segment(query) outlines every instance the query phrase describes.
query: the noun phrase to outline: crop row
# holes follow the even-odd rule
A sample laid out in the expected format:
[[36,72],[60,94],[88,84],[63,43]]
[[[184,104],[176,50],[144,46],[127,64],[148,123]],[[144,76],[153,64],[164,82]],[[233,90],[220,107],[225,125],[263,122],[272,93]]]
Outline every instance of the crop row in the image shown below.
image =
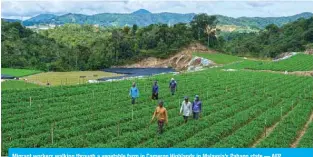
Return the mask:
[[267,147],[271,148],[276,147],[290,147],[291,143],[295,140],[299,132],[303,127],[309,118],[313,110],[313,104],[310,102],[304,100],[304,101],[299,102],[299,103],[291,112],[288,116],[281,121],[280,122],[270,135],[258,144],[257,147]]
[[[69,115],[67,114],[60,114],[63,115]],[[33,131],[37,133],[36,131],[32,130],[29,131]],[[73,110],[73,111],[78,112],[78,111]],[[71,122],[70,125],[72,124]],[[137,105],[136,104],[136,106],[137,106]],[[74,117],[75,117],[75,116],[74,115]],[[36,122],[36,121],[35,120],[35,122]],[[35,123],[34,124],[35,126]]]
[[282,117],[288,113],[291,109],[292,105],[296,105],[296,102],[295,104],[291,104],[291,100],[289,99],[285,99],[277,105],[269,110],[265,112],[260,116],[243,127],[239,129],[230,136],[226,138],[225,138],[214,145],[212,146],[215,147],[235,147],[239,148],[246,147],[251,147],[253,143],[257,141],[262,135],[265,131],[265,127],[266,128],[273,125],[279,121],[280,121]]
[[[69,125],[73,125],[74,124],[69,122],[70,123]],[[83,128],[86,128],[87,127],[79,126]],[[214,102],[209,102],[209,103],[214,103]],[[218,99],[216,99],[217,97],[215,99],[218,100]],[[61,122],[62,124],[63,122]],[[65,122],[64,124],[66,124]],[[137,105],[134,105],[137,106]],[[57,124],[60,125],[60,124]],[[224,98],[225,98],[225,97]],[[222,99],[221,99],[222,100]],[[176,106],[176,105],[175,106]],[[152,111],[151,111],[152,112]],[[149,113],[150,114],[150,113]],[[91,120],[92,120],[92,119]],[[115,123],[114,123],[115,124]],[[88,128],[88,127],[87,128]]]
[[244,60],[244,61],[228,65],[225,66],[225,68],[242,69],[262,70],[281,71],[308,71],[313,70],[313,63],[312,65],[313,60],[313,56],[311,55],[302,54],[298,54],[292,57],[284,60],[274,62],[264,61],[258,61]]
[[312,123],[310,123],[308,128],[305,133],[302,137],[297,147],[308,148],[313,148],[313,121],[310,122]]
[[[253,72],[240,71],[234,72],[223,72],[219,70],[208,70],[195,73],[176,75],[175,79],[179,82],[177,95],[171,96],[168,87],[168,81],[173,75],[164,75],[154,76],[147,79],[136,79],[140,92],[140,97],[135,105],[130,105],[130,100],[128,96],[131,80],[117,82],[87,85],[82,85],[75,87],[52,87],[44,89],[22,90],[5,91],[3,95],[2,110],[2,153],[7,154],[8,148],[13,147],[176,147],[180,146],[189,147],[194,147],[199,145],[212,146],[225,144],[224,139],[239,137],[249,128],[259,128],[264,127],[264,117],[268,118],[267,124],[271,125],[280,120],[280,114],[288,114],[289,110],[287,101],[294,101],[294,108],[303,103],[313,102],[313,95],[312,91],[313,83],[312,78]],[[156,78],[159,82],[160,90],[160,96],[164,101],[169,114],[169,123],[163,136],[159,137],[156,134],[156,124],[147,125],[158,102],[150,100],[151,92],[151,84]],[[201,119],[197,121],[190,120],[186,125],[181,118],[178,114],[183,95],[193,96],[199,94],[204,106],[204,111]],[[246,142],[234,142],[233,146],[250,145],[263,134],[261,129],[255,129],[248,135],[254,139]],[[32,97],[31,106],[28,97]],[[281,112],[279,107],[283,107]],[[274,114],[267,117],[268,114]]]

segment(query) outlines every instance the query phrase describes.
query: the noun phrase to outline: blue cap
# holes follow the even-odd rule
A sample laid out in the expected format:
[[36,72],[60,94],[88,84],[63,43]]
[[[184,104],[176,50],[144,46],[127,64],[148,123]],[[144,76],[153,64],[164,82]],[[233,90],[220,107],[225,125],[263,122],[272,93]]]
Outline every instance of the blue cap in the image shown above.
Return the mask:
[[199,98],[199,95],[195,95],[195,98]]
[[185,101],[187,98],[188,100],[188,96],[184,96]]

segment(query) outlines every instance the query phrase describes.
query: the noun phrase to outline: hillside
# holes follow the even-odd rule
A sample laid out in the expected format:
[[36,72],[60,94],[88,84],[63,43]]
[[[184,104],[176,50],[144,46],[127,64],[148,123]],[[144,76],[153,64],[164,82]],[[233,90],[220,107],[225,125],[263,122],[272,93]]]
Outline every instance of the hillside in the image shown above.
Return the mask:
[[63,45],[58,43],[54,40],[48,38],[44,36],[23,27],[20,23],[16,22],[11,23],[3,21],[1,23],[1,66],[4,68],[25,68],[41,70],[45,71],[50,70],[55,71],[53,70],[61,71],[73,69],[70,65],[74,63],[72,55],[74,52],[73,50]]
[[21,20],[17,19],[10,19],[2,18],[3,21],[8,22],[21,22]]
[[2,67],[11,68],[23,68],[36,69],[44,71],[60,71],[83,70],[97,70],[110,67],[111,66],[122,65],[135,62],[145,58],[152,57],[161,58],[165,59],[179,51],[183,47],[189,44],[193,39],[192,34],[192,30],[184,24],[178,24],[173,27],[169,27],[166,25],[152,25],[140,28],[135,27],[115,28],[94,27],[90,25],[66,24],[64,26],[38,32],[34,32],[24,27],[19,23],[10,23],[2,21],[2,57]]
[[294,22],[285,25],[281,27],[274,25],[269,25],[263,30],[258,33],[240,34],[236,35],[224,45],[223,51],[229,53],[237,55],[245,55],[243,56],[249,55],[259,57],[275,57],[281,53],[286,52],[298,52],[305,51],[306,45],[313,44],[313,17],[307,19],[300,19]]
[[[159,23],[172,25],[178,23],[189,23],[196,14],[192,13],[187,14],[171,13],[166,12],[162,13],[152,13],[143,9],[139,10],[129,14],[111,13],[104,13],[92,15],[76,14],[71,13],[59,16],[48,14],[43,14],[39,15],[27,20],[23,21],[23,25],[27,26],[43,24],[55,24],[60,25],[68,23],[85,24],[97,24],[103,26],[121,26],[137,24],[139,26],[147,26],[151,24],[157,24]],[[287,23],[292,22],[300,18],[308,18],[313,16],[313,13],[306,12],[300,14],[284,17],[244,17],[234,18],[220,15],[216,15],[220,25],[230,25],[243,26],[255,28],[264,28],[269,24],[274,24],[280,26]]]
[[259,28],[264,28],[268,25],[270,24],[274,24],[280,27],[281,26],[288,23],[295,21],[300,18],[305,18],[305,19],[309,18],[313,16],[313,13],[307,12],[303,12],[305,13],[297,14],[292,16],[280,17],[243,17],[235,18],[224,16],[218,15],[218,19],[220,24],[223,25],[230,25],[243,26],[247,26]]

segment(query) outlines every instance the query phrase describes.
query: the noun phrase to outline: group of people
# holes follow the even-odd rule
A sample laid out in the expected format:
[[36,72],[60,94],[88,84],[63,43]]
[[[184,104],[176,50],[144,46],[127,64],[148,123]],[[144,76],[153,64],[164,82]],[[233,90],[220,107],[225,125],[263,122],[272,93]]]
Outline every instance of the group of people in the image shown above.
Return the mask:
[[[198,95],[195,95],[195,100],[192,102],[190,102],[188,96],[184,96],[184,100],[181,104],[180,110],[179,114],[183,116],[183,119],[186,124],[189,118],[189,117],[193,116],[193,119],[197,120],[201,117],[202,105],[202,103]],[[158,129],[158,133],[162,135],[163,131],[164,123],[168,124],[168,114],[166,108],[164,107],[164,103],[161,99],[158,103],[158,105],[155,110],[152,117],[151,121],[152,123],[155,118],[157,118]],[[135,104],[135,100],[139,97],[139,91],[137,87],[136,88],[136,83],[133,83],[132,87],[131,87],[129,95],[130,95],[132,100],[132,104]],[[159,88],[157,81],[155,81],[152,87],[152,94],[151,98],[154,100],[158,100]],[[177,82],[172,78],[169,84],[169,88],[172,95],[174,95],[177,90]]]
[[[135,100],[139,97],[139,91],[137,87],[136,88],[136,84],[135,81],[132,85],[131,89],[130,90],[129,94],[131,98],[131,103],[134,104],[135,104]],[[154,83],[152,87],[152,94],[151,98],[154,100],[158,100],[159,88],[157,81],[154,81]],[[172,78],[169,84],[169,87],[172,95],[174,95],[177,90],[177,82],[173,79],[175,78]]]

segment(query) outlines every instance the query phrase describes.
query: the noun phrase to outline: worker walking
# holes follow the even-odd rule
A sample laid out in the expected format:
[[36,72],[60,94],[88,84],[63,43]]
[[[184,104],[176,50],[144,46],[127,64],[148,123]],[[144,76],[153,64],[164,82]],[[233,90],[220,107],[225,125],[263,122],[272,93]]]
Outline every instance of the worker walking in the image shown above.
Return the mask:
[[155,110],[152,117],[151,122],[153,121],[156,116],[158,120],[157,122],[158,126],[158,133],[160,134],[164,133],[163,132],[164,121],[167,125],[168,123],[168,118],[167,111],[165,107],[163,105],[164,102],[161,100],[160,102],[159,100],[158,106]]
[[176,90],[177,92],[177,82],[173,79],[175,78],[172,78],[169,84],[169,87],[171,91],[171,93],[173,96]]
[[136,84],[134,81],[130,90],[130,93],[129,94],[132,100],[131,103],[134,104],[135,104],[135,99],[139,97],[139,91],[137,87],[136,88]]
[[158,97],[159,87],[157,83],[157,81],[155,81],[153,86],[152,87],[152,99],[154,100],[158,100]]
[[192,105],[193,117],[193,119],[197,119],[195,120],[199,119],[200,115],[201,117],[202,106],[202,102],[200,100],[198,94],[197,96],[196,94],[195,99]]
[[187,123],[188,119],[192,112],[192,106],[191,102],[189,102],[187,95],[186,97],[185,95],[184,100],[181,105],[180,114],[180,115],[183,114],[184,122]]

